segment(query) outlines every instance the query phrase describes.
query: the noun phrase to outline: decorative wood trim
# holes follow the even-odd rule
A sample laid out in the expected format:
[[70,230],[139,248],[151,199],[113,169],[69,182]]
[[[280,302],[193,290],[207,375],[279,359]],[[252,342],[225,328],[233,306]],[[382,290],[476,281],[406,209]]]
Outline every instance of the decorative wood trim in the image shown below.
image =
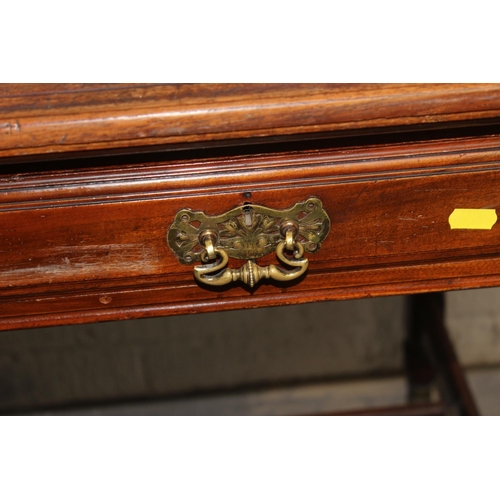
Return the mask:
[[500,117],[500,85],[496,84],[267,84],[80,85],[25,84],[21,85],[0,85],[0,157],[152,146],[209,141],[220,141],[347,130],[358,131],[369,128],[399,127],[496,118]]

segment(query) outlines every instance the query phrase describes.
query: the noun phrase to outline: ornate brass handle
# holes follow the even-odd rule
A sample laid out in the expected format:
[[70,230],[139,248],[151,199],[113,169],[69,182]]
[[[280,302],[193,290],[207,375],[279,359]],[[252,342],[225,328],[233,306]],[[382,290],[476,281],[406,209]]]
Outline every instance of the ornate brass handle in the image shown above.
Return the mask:
[[[277,210],[253,204],[245,204],[219,216],[211,216],[185,208],[178,212],[167,234],[167,240],[170,248],[184,265],[199,261],[203,264],[194,266],[195,279],[206,284],[219,286],[240,280],[252,287],[261,279],[266,278],[281,281],[288,281],[298,278],[306,272],[309,262],[304,256],[304,252],[314,253],[318,251],[330,228],[330,221],[318,198],[312,197],[303,202],[297,203],[289,209]],[[285,269],[274,264],[264,267],[259,266],[254,260],[275,251],[279,261],[292,269]],[[229,257],[248,261],[238,269],[227,268]]]
[[[214,263],[208,263],[194,268],[194,275],[197,280],[206,284],[220,286],[225,285],[231,282],[240,280],[252,287],[263,278],[270,278],[279,281],[289,281],[298,278],[307,270],[309,262],[307,258],[303,258],[304,248],[302,244],[298,242],[293,242],[292,248],[294,251],[293,259],[288,258],[284,253],[285,248],[291,250],[287,246],[287,241],[280,242],[276,249],[276,253],[279,260],[294,268],[290,270],[283,269],[273,264],[265,267],[258,266],[254,260],[249,260],[239,269],[235,269],[225,268],[229,258],[227,253],[221,249],[214,250],[216,256],[219,255],[221,258]],[[293,238],[291,230],[287,235],[287,239]],[[216,274],[211,274],[221,270]]]

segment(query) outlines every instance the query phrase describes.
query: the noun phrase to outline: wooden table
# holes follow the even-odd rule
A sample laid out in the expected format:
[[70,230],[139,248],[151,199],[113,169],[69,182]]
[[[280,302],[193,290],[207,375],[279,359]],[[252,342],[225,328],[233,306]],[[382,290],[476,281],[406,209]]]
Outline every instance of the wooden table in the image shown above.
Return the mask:
[[[500,223],[487,229],[452,227],[450,217],[456,209],[475,210],[476,219],[494,213],[500,202],[500,85],[274,85],[4,85],[0,86],[0,329],[12,329],[366,297],[500,285]],[[308,271],[295,281],[281,282],[264,279],[252,288],[237,282],[217,287],[198,282],[193,276],[194,263],[181,263],[167,242],[167,233],[181,208],[216,216],[248,204],[283,211],[312,197],[319,198],[330,220],[330,229],[319,250],[308,253]],[[273,251],[255,260],[262,267],[278,264]],[[238,269],[243,262],[229,258],[229,268]]]

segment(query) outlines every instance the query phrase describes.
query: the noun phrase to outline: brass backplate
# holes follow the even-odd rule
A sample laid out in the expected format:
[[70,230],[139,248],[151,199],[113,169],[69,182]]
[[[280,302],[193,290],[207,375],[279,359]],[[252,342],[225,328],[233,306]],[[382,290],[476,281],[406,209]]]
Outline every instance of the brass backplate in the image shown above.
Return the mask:
[[201,255],[204,249],[200,241],[200,235],[207,234],[213,235],[215,247],[224,249],[230,257],[247,260],[258,258],[275,251],[278,244],[285,239],[285,228],[294,228],[296,241],[302,243],[306,252],[312,253],[318,251],[330,228],[330,220],[319,198],[311,197],[305,201],[297,203],[292,207],[284,210],[277,210],[262,206],[248,203],[233,209],[221,215],[211,216],[199,211],[184,208],[178,212],[167,234],[167,241],[170,248],[185,265],[201,260]]

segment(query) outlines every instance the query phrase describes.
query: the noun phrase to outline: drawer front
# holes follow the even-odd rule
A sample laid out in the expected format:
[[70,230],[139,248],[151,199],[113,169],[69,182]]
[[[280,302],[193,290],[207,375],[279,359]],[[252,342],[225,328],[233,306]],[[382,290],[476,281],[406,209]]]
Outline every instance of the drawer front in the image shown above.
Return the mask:
[[[490,138],[420,143],[347,150],[239,157],[211,160],[6,176],[0,177],[0,329],[185,313],[436,290],[499,285],[500,222],[489,229],[451,229],[449,219],[455,209],[496,209],[500,204],[500,138]],[[193,278],[193,265],[182,264],[167,244],[166,234],[179,209],[190,209],[217,216],[249,202],[281,211],[313,196],[319,198],[331,221],[330,231],[318,252],[308,254],[309,266],[306,274],[294,282],[281,283],[263,280],[252,289],[235,283],[218,288],[201,284]],[[258,265],[278,264],[274,254],[258,258]],[[230,258],[229,266],[239,268],[244,262]]]

